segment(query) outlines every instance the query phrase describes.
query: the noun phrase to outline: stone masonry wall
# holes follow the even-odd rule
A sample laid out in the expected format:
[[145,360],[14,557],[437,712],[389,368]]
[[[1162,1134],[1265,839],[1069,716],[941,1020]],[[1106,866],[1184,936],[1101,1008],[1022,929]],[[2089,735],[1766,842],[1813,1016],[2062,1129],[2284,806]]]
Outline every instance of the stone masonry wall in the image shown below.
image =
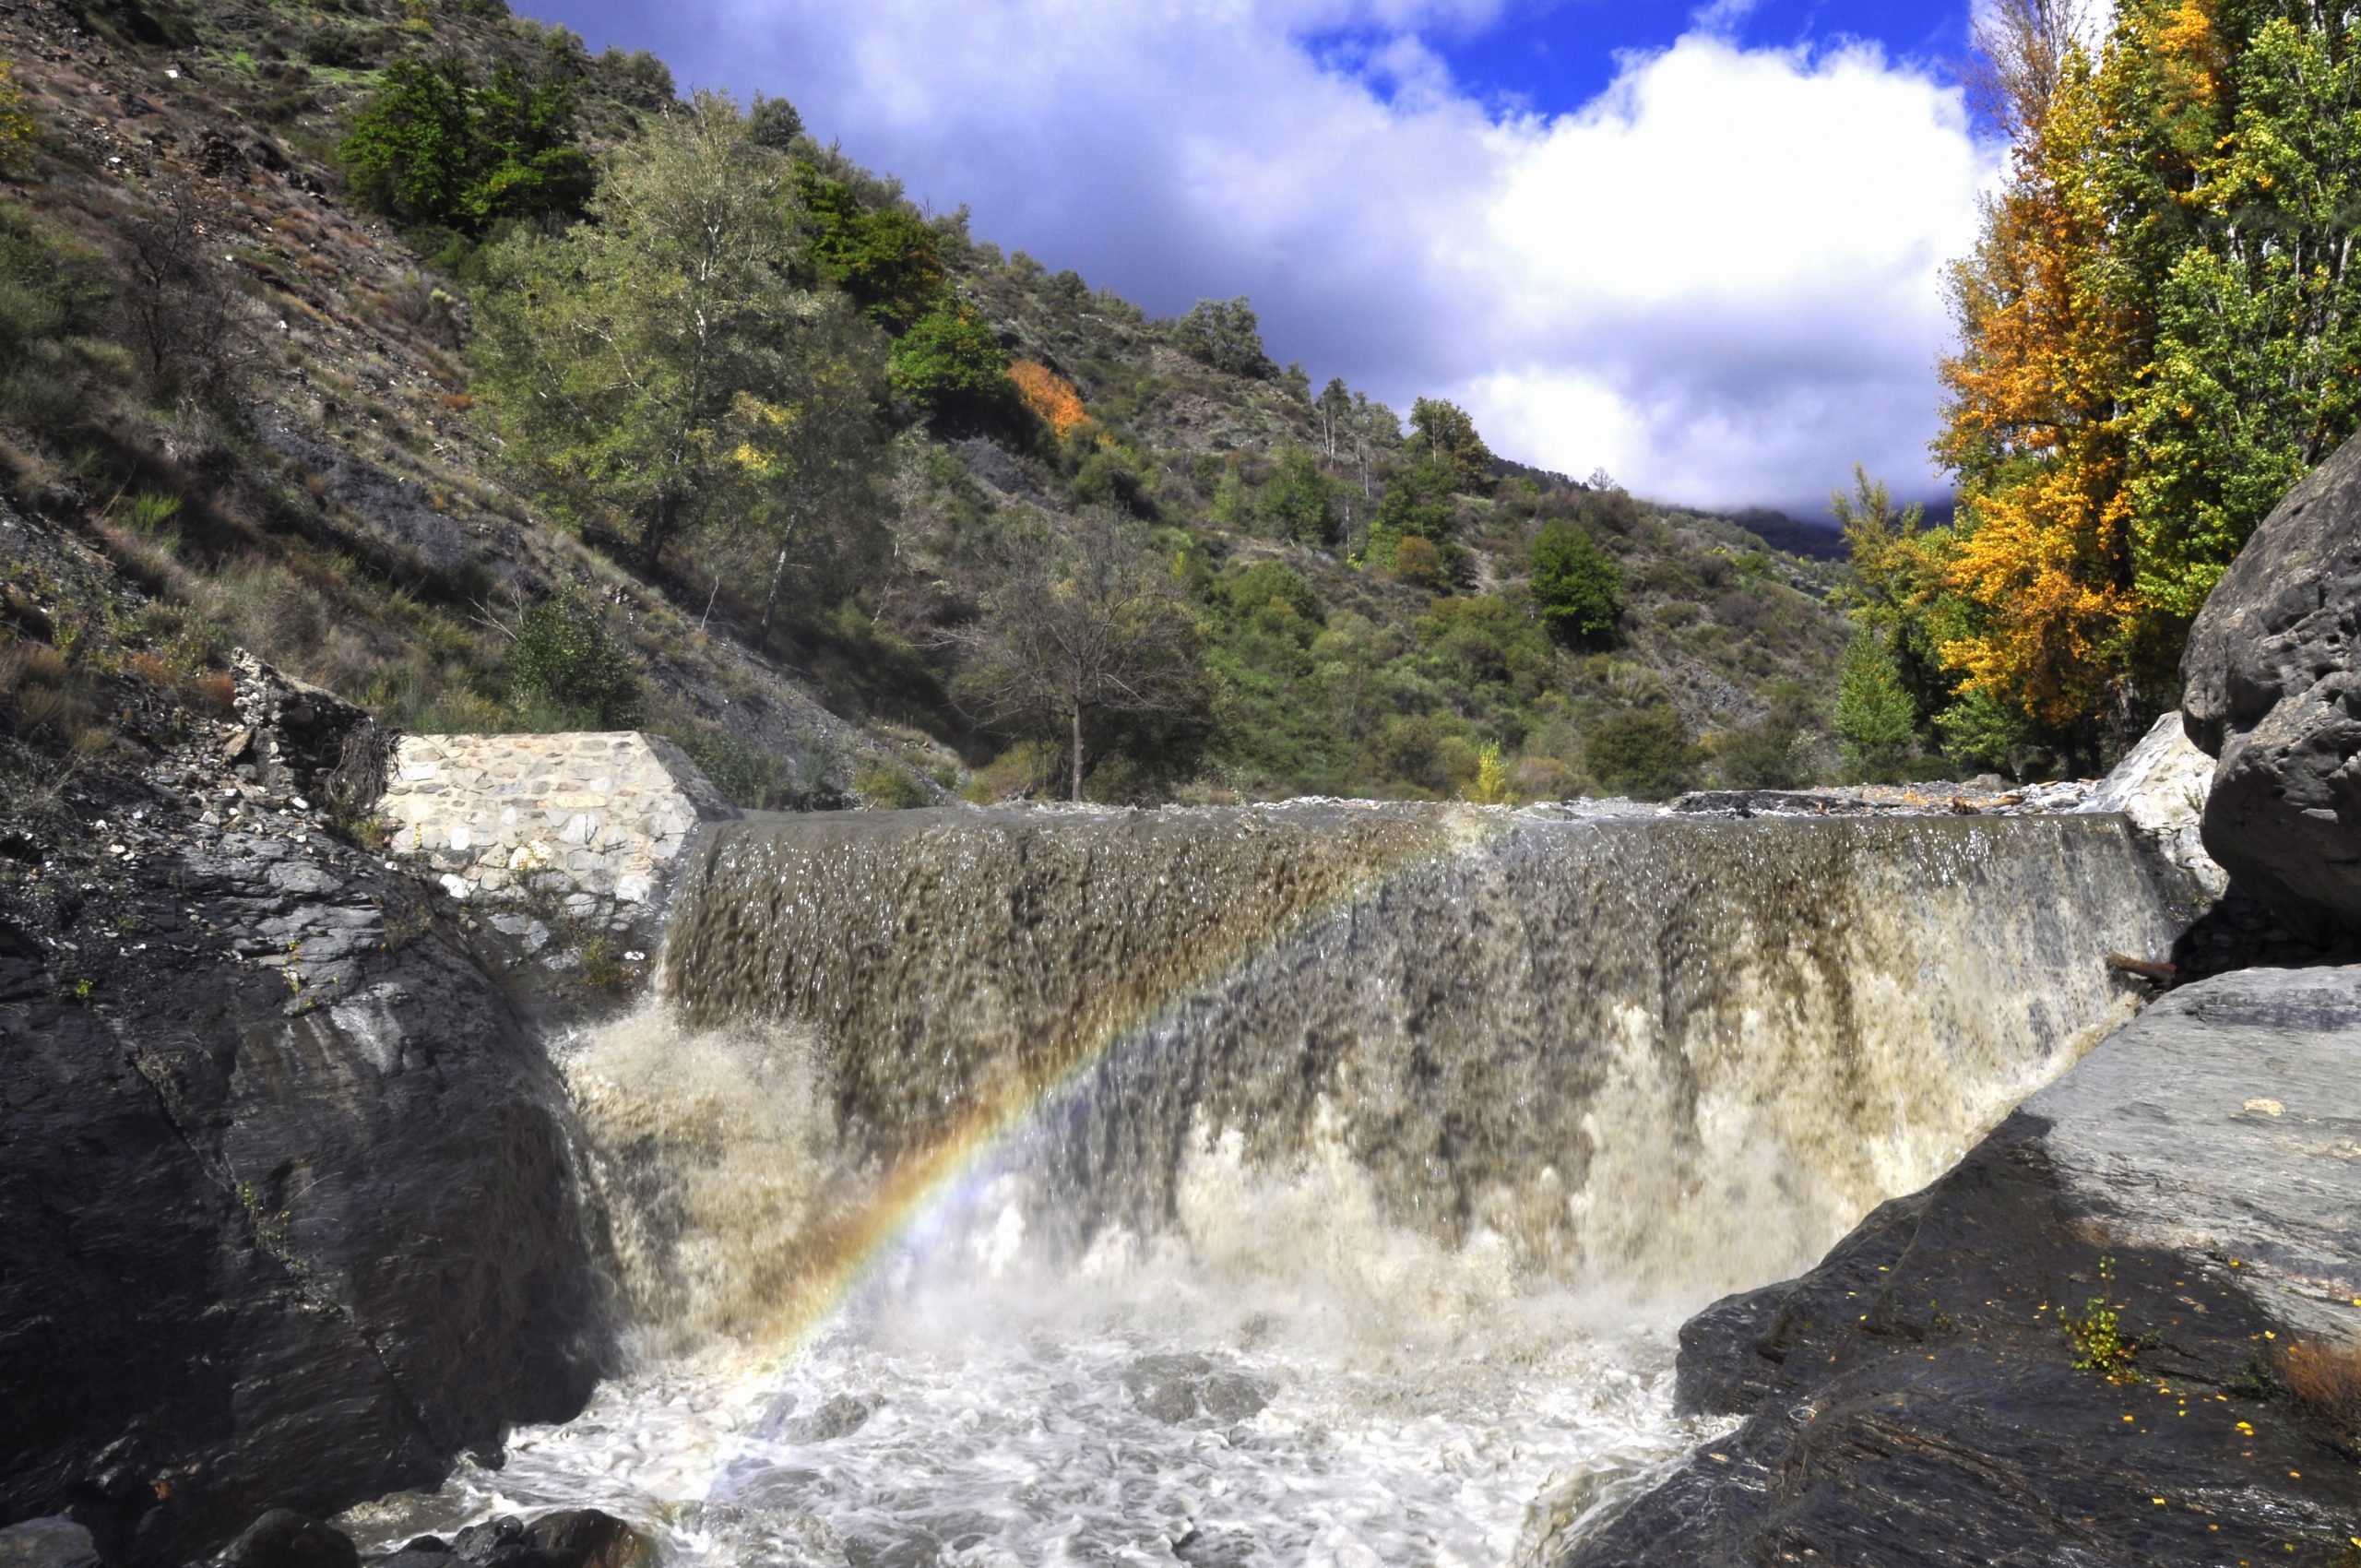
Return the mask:
[[[394,849],[424,860],[452,897],[463,900],[516,904],[553,899],[577,925],[628,931],[652,923],[670,873],[700,823],[739,816],[692,761],[669,741],[635,732],[407,737],[399,742],[379,813],[395,831]],[[503,928],[545,940],[547,933],[522,917],[494,918]]]

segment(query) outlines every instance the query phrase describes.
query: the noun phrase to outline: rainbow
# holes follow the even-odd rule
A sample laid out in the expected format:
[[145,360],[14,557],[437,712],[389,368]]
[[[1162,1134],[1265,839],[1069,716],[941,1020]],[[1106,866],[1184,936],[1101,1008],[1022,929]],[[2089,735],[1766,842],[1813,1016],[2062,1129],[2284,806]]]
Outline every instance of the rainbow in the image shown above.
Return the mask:
[[1236,967],[1377,895],[1398,877],[1453,854],[1465,854],[1495,838],[1512,814],[1500,808],[1449,807],[1440,815],[1438,836],[1413,835],[1394,843],[1331,897],[1273,930],[1238,932],[1235,939],[1208,949],[1162,992],[1142,998],[1127,1014],[1108,1019],[1060,1065],[1031,1083],[981,1098],[964,1109],[952,1128],[896,1161],[860,1212],[815,1241],[814,1253],[830,1260],[812,1274],[769,1324],[766,1338],[784,1361],[793,1361],[866,1298],[895,1259],[906,1255],[980,1186],[1002,1154],[1041,1117],[1070,1102],[1087,1078],[1121,1051],[1146,1044],[1155,1019]]

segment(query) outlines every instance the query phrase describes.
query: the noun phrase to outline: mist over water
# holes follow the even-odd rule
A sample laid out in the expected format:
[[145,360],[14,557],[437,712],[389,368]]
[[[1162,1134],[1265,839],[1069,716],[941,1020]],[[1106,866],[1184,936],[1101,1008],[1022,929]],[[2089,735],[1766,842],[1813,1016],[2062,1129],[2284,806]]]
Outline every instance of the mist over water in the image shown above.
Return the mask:
[[380,1538],[500,1508],[596,1504],[659,1526],[684,1560],[762,1563],[1538,1563],[1711,1431],[1670,1416],[1672,1329],[1708,1299],[1800,1271],[1878,1202],[1924,1183],[2128,1011],[2100,956],[2161,940],[2163,920],[2115,821],[1595,822],[1442,808],[1292,808],[1146,814],[908,814],[755,820],[718,836],[681,894],[666,959],[668,998],[569,1044],[560,1060],[575,1099],[637,1360],[575,1423],[516,1435],[504,1470],[465,1469],[437,1498],[388,1500],[355,1521]]

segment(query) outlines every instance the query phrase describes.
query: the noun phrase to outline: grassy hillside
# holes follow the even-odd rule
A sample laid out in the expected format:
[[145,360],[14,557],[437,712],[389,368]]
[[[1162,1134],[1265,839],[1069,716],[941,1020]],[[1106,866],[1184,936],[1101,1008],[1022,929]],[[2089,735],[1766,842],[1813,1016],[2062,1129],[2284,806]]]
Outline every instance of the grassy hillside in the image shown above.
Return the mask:
[[[793,242],[778,267],[803,309],[840,315],[844,362],[879,372],[854,411],[860,481],[830,493],[775,554],[725,507],[651,552],[593,464],[531,461],[537,437],[503,398],[496,329],[589,198],[607,235],[625,232],[608,201],[684,114],[663,67],[507,15],[497,0],[347,0],[319,5],[97,0],[0,13],[0,47],[23,118],[0,118],[0,475],[30,526],[78,540],[132,588],[106,610],[43,580],[41,552],[9,549],[0,685],[16,769],[34,774],[107,743],[107,710],[135,686],[200,701],[236,645],[420,731],[636,724],[672,735],[747,804],[887,804],[1051,790],[1072,775],[1072,729],[1011,698],[981,629],[1014,593],[1026,540],[1106,538],[1155,564],[1172,662],[1152,712],[1095,707],[1084,721],[1085,792],[1107,800],[1347,793],[1538,798],[1703,782],[1797,783],[1842,769],[1827,724],[1847,624],[1827,600],[1843,569],[1774,550],[1740,526],[1542,475],[1414,429],[1264,359],[1242,307],[1163,323],[1076,277],[972,238],[962,215],[928,219],[770,104],[752,124]],[[422,195],[364,160],[355,125],[437,70],[495,131],[491,171]],[[1535,595],[1535,546],[1546,536],[1611,562],[1620,614],[1578,634]],[[1055,600],[1075,580],[1068,564],[1039,578]]]

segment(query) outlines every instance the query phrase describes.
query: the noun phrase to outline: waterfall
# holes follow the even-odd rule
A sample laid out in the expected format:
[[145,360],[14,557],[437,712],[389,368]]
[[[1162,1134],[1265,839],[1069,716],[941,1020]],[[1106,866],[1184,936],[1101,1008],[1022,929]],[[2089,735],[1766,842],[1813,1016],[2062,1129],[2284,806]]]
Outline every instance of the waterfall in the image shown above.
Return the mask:
[[[661,966],[664,996],[564,1055],[644,1366],[574,1428],[521,1438],[505,1473],[461,1479],[455,1496],[598,1502],[664,1522],[687,1557],[747,1562],[1144,1561],[1197,1563],[1540,1561],[1705,1433],[1669,1414],[1670,1325],[1716,1294],[1799,1272],[1880,1201],[1925,1183],[2135,1006],[2104,956],[2161,950],[2172,931],[2119,818],[1699,820],[1439,807],[1302,804],[1155,812],[924,812],[752,818],[714,830],[683,876]],[[740,1370],[710,1378],[682,1371],[726,1350]]]
[[2129,1012],[2106,953],[2158,949],[2169,937],[2123,826],[2114,819],[1586,820],[1453,808],[1301,807],[1129,814],[913,814],[754,820],[722,828],[687,877],[664,960],[665,986],[691,1025],[789,1028],[845,1148],[877,1169],[1012,1123],[1037,1219],[1079,1249],[1109,1226],[1150,1237],[1170,1225],[1190,1152],[1227,1141],[1248,1166],[1279,1172],[1304,1162],[1323,1123],[1395,1222],[1453,1246],[1481,1231],[1505,1239],[1520,1266],[1684,1301],[1802,1267],[1877,1202],[1931,1179],[1986,1127]]

